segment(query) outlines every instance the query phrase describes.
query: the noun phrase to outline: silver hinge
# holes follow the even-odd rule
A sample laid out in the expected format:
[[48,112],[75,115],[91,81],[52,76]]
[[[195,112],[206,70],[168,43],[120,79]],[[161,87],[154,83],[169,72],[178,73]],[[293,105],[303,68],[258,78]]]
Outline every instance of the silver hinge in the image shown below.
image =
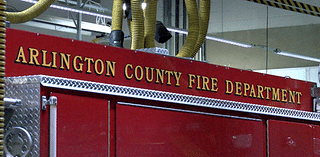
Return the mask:
[[50,105],[57,105],[57,97],[53,96],[52,96],[47,100],[46,96],[42,96],[42,110],[46,110],[47,107],[45,106]]

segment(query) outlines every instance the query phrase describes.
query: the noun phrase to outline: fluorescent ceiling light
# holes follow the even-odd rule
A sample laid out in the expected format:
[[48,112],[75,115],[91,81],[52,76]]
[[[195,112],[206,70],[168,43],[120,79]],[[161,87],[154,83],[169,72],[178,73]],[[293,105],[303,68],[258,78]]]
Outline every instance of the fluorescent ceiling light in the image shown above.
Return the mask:
[[319,62],[320,64],[320,60],[319,58],[315,58],[307,56],[296,54],[291,53],[287,52],[281,51],[278,49],[277,49],[273,51],[275,52],[275,53],[279,55],[286,56],[290,57],[297,58],[301,59],[306,60],[317,62]]
[[167,27],[167,30],[173,32],[187,35],[188,33],[188,31],[181,29],[173,28]]
[[[206,38],[206,39],[215,41],[229,44],[242,47],[247,48],[252,48],[252,45],[245,44],[237,42],[224,39],[220,38],[219,38],[212,36],[207,35]],[[167,30],[173,32],[179,33],[182,34],[186,34],[187,36],[188,32],[189,31],[185,30],[176,28],[173,28],[167,27]]]
[[252,48],[252,45],[245,44],[233,41],[228,40],[215,37],[211,36],[206,36],[206,40],[207,39],[220,42],[229,44],[242,47],[247,48]]

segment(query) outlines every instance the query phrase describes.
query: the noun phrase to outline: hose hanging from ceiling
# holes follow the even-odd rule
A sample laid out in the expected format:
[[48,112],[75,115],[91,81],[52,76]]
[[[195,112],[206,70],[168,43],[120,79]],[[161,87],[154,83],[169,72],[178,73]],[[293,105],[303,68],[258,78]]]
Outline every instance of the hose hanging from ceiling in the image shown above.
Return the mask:
[[131,45],[131,50],[144,48],[144,24],[143,11],[141,7],[142,0],[131,0],[132,17],[131,28],[132,40]]
[[110,45],[112,46],[119,47],[123,47],[123,44],[124,34],[122,31],[122,23],[123,13],[122,6],[124,2],[124,0],[115,0],[113,1],[112,18],[112,23],[110,37],[109,36],[110,41]]
[[43,13],[46,9],[47,10],[50,6],[55,0],[39,0],[38,2],[31,7],[23,11],[19,12],[5,12],[7,21],[9,21],[12,23],[23,23],[29,21]]
[[194,50],[190,57],[192,57],[193,58],[199,50],[203,43],[206,37],[208,28],[209,21],[210,15],[210,0],[200,0],[199,3],[199,33],[196,45],[195,46]]
[[146,48],[150,48],[155,47],[154,39],[155,33],[156,18],[157,6],[157,0],[145,0],[145,2],[147,5],[147,6],[144,11],[145,18],[144,23],[145,24],[144,29],[144,40],[145,42],[144,47]]
[[187,12],[188,14],[188,24],[189,26],[188,31],[188,35],[185,42],[183,46],[179,52],[176,56],[179,57],[193,57],[192,55],[195,47],[195,43],[197,43],[199,31],[198,9],[197,8],[196,0],[185,0]]
[[112,26],[111,30],[113,31],[114,30],[122,30],[122,23],[123,13],[122,6],[124,2],[124,0],[115,0],[113,1],[112,18]]
[[4,12],[6,4],[6,1],[4,0],[0,0],[0,156],[3,156],[4,154],[4,119],[5,114],[4,109],[5,111],[4,104],[4,90],[5,82],[4,78],[5,74],[5,66],[4,68],[5,62],[5,30],[6,32],[5,25],[6,17]]
[[188,26],[189,24],[188,35],[186,41],[179,53],[175,56],[180,57],[189,57],[193,58],[199,50],[205,39],[207,33],[209,20],[210,12],[210,0],[199,0],[199,15],[197,14],[198,12],[197,8],[196,1],[189,0],[185,0],[187,10],[188,14],[188,21],[189,19]]

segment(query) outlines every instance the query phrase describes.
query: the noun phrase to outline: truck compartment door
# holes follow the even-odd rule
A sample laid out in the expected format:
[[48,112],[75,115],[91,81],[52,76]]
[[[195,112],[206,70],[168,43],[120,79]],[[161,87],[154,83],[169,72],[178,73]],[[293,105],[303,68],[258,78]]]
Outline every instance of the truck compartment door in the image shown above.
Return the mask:
[[267,124],[268,126],[269,155],[270,157],[279,156],[283,157],[302,156],[311,156],[315,155],[314,152],[313,142],[314,142],[313,138],[314,126],[310,124],[306,124],[293,122],[280,121],[276,120],[268,120]]
[[107,157],[109,152],[108,151],[108,109],[109,101],[106,99],[91,97],[88,95],[80,95],[57,93],[52,93],[51,96],[57,96],[57,138],[56,142],[57,152],[57,156],[73,156],[82,157]]
[[170,157],[179,156],[229,156],[266,156],[266,131],[264,123],[258,119],[253,120],[219,116],[208,113],[203,113],[150,106],[124,103],[117,103],[116,108],[116,156],[120,157],[135,156],[150,156],[155,157],[172,156]]

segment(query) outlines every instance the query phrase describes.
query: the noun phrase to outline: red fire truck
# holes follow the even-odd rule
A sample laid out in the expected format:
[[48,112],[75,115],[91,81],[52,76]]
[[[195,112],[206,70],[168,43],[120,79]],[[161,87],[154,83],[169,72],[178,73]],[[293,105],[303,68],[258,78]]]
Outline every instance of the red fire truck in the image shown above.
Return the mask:
[[279,77],[169,56],[108,46],[11,29],[7,29],[6,42],[6,63],[5,100],[6,104],[4,146],[5,156],[59,156],[63,157],[76,156],[94,157],[117,156],[160,156],[296,156],[320,156],[320,115],[316,112],[319,93],[314,83]]

